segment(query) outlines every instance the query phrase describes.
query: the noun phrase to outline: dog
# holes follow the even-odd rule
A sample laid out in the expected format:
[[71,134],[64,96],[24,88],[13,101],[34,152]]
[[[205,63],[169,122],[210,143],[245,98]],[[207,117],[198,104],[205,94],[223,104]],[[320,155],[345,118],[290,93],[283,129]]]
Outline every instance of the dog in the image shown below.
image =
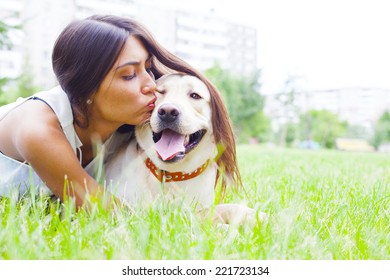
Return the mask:
[[[195,205],[197,209],[210,209],[215,201],[216,186],[219,181],[223,191],[229,180],[239,184],[241,181],[237,164],[234,137],[226,109],[218,92],[211,83],[207,85],[195,76],[175,73],[164,75],[156,81],[156,100],[155,107],[148,122],[135,127],[135,137],[118,152],[113,157],[105,166],[105,177],[109,190],[117,196],[133,206],[149,204],[162,196],[171,200]],[[220,204],[215,207],[214,219],[223,223],[242,223],[247,220],[254,219],[256,212],[252,209],[238,204]]]

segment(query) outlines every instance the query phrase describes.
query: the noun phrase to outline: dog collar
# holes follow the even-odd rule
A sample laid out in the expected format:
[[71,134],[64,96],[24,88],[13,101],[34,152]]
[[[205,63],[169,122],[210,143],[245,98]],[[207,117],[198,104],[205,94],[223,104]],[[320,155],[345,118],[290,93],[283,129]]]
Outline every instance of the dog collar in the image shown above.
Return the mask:
[[178,172],[170,172],[163,170],[158,169],[154,163],[148,158],[145,161],[145,163],[148,168],[151,172],[159,181],[163,183],[168,182],[175,182],[188,180],[196,177],[202,173],[207,167],[210,161],[211,160],[207,160],[202,166],[198,168],[194,171],[190,173]]

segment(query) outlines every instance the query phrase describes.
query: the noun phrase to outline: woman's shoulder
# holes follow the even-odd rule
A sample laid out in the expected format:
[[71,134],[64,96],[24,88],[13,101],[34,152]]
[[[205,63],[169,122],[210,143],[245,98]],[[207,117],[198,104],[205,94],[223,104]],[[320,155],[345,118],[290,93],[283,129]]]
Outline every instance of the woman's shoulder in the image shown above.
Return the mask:
[[0,139],[2,143],[0,146],[2,151],[14,158],[20,160],[25,160],[26,158],[22,151],[29,150],[34,150],[36,147],[45,143],[50,139],[56,139],[53,135],[63,135],[62,129],[55,114],[53,112],[47,105],[42,102],[36,102],[28,100],[28,101],[16,106],[10,110],[0,122]]
[[33,128],[40,126],[44,126],[52,124],[57,126],[58,124],[64,129],[69,126],[73,126],[73,115],[71,106],[67,94],[62,90],[60,86],[56,86],[50,90],[39,92],[27,98],[21,98],[13,103],[0,108],[0,117],[3,116],[2,119],[8,119],[12,123],[16,123],[19,128],[25,126]]
[[30,137],[43,138],[49,136],[54,130],[58,131],[62,131],[61,124],[57,116],[52,109],[42,102],[29,102],[24,105],[17,108],[10,115],[10,122],[18,123],[17,127],[15,127],[15,131],[19,131],[19,136],[25,138]]
[[62,126],[65,127],[73,123],[73,115],[71,105],[69,99],[67,95],[59,85],[50,90],[46,91],[40,92],[34,95],[33,98],[38,99],[46,103],[57,116]]
[[[53,129],[61,129],[63,121],[61,121],[61,116],[58,112],[63,113],[57,109],[62,106],[57,104],[67,101],[61,101],[60,92],[57,87],[49,91],[40,92],[32,96],[21,101],[16,101],[17,105],[13,106],[6,112],[4,117],[2,120],[2,125],[8,127],[11,134],[18,136],[28,137],[29,136],[39,136],[41,133],[43,137],[48,133],[52,132]],[[57,97],[58,101],[54,101]]]

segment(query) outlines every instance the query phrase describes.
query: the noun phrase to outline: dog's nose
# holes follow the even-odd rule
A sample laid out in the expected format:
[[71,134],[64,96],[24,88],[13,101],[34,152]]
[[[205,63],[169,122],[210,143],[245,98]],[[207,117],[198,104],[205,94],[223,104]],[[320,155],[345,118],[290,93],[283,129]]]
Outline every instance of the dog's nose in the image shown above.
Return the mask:
[[160,106],[158,110],[158,114],[159,118],[163,121],[170,122],[172,122],[176,120],[180,114],[180,110],[176,106],[169,104],[165,104],[161,106]]

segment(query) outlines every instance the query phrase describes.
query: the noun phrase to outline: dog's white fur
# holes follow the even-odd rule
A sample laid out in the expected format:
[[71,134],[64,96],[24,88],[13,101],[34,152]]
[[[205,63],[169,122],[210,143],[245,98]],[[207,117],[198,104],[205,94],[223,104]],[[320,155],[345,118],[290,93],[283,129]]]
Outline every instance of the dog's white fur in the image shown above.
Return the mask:
[[[214,201],[214,190],[217,172],[217,167],[215,160],[217,153],[217,148],[214,137],[211,119],[210,94],[205,84],[195,77],[186,75],[171,74],[164,76],[157,81],[157,87],[155,108],[148,123],[136,127],[135,132],[136,137],[118,153],[112,159],[105,167],[105,176],[111,191],[118,197],[123,199],[132,205],[147,204],[162,196],[181,202],[195,203],[199,209],[206,209],[212,206]],[[167,127],[161,120],[159,116],[159,107],[173,105],[180,113],[172,127],[168,125],[170,129],[174,129],[181,134],[188,135],[200,130],[207,130],[199,144],[180,160],[173,162],[165,162],[158,156],[153,139],[153,132],[160,132],[162,128]],[[209,160],[209,164],[203,173],[194,178],[184,181],[160,183],[145,165],[145,158],[150,158],[159,169],[171,172],[183,172],[188,173],[192,172]],[[239,223],[245,220],[254,218],[254,210],[244,206],[229,204],[216,207],[216,218],[224,222],[228,222],[235,219]]]

